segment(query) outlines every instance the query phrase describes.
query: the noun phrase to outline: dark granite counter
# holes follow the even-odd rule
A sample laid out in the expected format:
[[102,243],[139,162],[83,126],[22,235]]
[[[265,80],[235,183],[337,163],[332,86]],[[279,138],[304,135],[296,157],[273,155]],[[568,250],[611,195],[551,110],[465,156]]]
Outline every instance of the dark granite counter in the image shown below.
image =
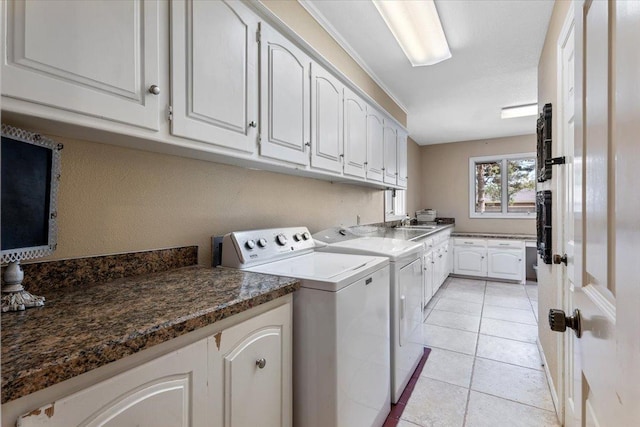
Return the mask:
[[473,238],[496,239],[519,240],[531,240],[536,241],[536,235],[520,234],[493,233],[466,232],[453,232],[450,237],[466,237]]
[[54,289],[46,294],[46,306],[39,308],[32,308],[22,312],[3,313],[1,317],[2,327],[2,404],[50,386],[140,351],[234,315],[250,308],[293,292],[301,286],[296,279],[245,272],[229,269],[216,269],[192,266],[115,280],[71,289]]

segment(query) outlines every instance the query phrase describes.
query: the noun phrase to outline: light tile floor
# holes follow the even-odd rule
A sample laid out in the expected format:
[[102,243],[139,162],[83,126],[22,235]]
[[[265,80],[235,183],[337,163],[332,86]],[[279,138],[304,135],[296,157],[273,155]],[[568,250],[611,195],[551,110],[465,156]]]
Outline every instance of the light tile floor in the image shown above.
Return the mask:
[[433,349],[397,426],[406,427],[476,427],[481,426],[502,427],[534,427],[559,426],[537,346],[537,287],[535,283],[525,285],[479,280],[449,278],[426,307],[423,327],[426,346]]

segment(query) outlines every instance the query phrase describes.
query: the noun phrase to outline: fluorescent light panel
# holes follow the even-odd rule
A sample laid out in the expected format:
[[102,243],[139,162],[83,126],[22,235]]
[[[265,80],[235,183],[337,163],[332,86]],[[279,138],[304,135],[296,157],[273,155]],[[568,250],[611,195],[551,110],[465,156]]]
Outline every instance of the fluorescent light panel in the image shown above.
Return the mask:
[[501,109],[501,118],[504,119],[522,117],[531,116],[535,116],[538,112],[537,103],[533,104],[529,104],[509,107],[505,107]]
[[409,60],[414,67],[432,65],[452,57],[451,53],[433,0],[372,0],[384,20]]

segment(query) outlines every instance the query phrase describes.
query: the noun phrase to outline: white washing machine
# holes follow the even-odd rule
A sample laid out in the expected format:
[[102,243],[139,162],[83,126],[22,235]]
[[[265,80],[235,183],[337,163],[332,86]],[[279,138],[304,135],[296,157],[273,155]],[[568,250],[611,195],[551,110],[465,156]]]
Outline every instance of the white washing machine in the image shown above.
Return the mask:
[[224,235],[222,250],[222,266],[263,273],[297,278],[301,280],[301,288],[293,295],[293,411],[294,427],[361,427],[382,426],[390,410],[390,367],[389,292],[390,274],[389,259],[385,257],[339,254],[315,251],[315,243],[305,226],[292,228],[244,231]]
[[419,362],[424,350],[422,321],[423,279],[422,256],[423,244],[404,240],[376,237],[359,237],[342,228],[333,228],[314,234],[313,238],[328,245],[317,250],[330,252],[380,256],[389,257],[391,269],[390,297],[391,357],[391,402],[397,403]]

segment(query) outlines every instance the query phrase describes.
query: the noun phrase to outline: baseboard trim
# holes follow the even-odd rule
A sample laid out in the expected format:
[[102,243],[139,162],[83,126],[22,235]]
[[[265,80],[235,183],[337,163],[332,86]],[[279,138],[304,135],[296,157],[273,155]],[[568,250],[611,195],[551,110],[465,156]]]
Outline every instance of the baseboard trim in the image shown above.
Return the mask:
[[540,342],[539,338],[535,341],[544,367],[544,371],[547,379],[551,395],[555,410],[556,416],[562,425],[562,421],[560,411],[561,406],[558,397],[556,390],[546,359],[543,349]]

